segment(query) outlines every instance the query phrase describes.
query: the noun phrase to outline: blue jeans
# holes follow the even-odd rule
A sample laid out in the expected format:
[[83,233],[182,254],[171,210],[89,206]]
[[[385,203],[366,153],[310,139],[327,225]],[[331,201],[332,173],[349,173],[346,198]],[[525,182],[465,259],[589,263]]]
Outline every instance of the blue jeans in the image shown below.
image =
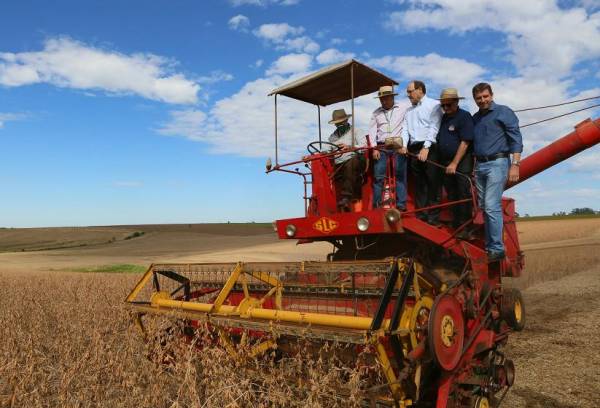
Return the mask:
[[395,165],[396,193],[396,206],[399,208],[406,208],[406,198],[407,194],[406,183],[406,156],[395,153],[393,151],[381,150],[379,160],[376,161],[374,165],[374,172],[375,180],[373,188],[374,200],[374,208],[381,207],[382,195],[387,166],[387,157],[394,156],[396,160]]
[[509,167],[509,158],[501,158],[487,162],[478,162],[475,167],[475,179],[478,196],[479,207],[484,211],[485,229],[486,248],[488,252],[498,253],[504,251],[503,236],[503,222],[502,195],[507,180]]

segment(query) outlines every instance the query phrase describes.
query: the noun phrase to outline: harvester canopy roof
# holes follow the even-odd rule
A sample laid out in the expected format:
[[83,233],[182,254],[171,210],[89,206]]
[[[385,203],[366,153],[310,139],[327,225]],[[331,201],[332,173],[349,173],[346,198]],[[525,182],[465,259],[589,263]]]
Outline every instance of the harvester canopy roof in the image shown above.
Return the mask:
[[352,99],[352,90],[351,71],[354,70],[354,98],[377,91],[383,85],[399,85],[396,81],[377,71],[353,59],[348,61],[326,67],[309,75],[273,90],[269,95],[282,95],[316,105],[325,106]]

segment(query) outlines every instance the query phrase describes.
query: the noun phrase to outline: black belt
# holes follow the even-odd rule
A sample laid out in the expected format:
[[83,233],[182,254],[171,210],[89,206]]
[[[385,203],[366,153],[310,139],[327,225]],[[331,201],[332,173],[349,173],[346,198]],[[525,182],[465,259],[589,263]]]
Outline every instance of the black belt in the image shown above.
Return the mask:
[[508,153],[502,152],[504,153],[498,153],[493,155],[485,156],[476,156],[476,160],[479,162],[487,162],[496,160],[500,158],[507,158],[509,157],[509,153]]

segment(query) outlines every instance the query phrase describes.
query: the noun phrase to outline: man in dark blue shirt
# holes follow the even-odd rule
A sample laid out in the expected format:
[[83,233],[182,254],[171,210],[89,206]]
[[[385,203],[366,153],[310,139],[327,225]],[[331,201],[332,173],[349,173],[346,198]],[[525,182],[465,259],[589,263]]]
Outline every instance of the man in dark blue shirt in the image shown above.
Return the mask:
[[[479,206],[483,209],[485,217],[485,227],[486,247],[489,262],[501,261],[505,256],[503,240],[503,225],[502,194],[508,177],[511,182],[516,182],[519,178],[519,169],[521,153],[523,148],[518,118],[509,107],[495,104],[493,100],[493,94],[491,86],[486,83],[479,83],[473,87],[473,97],[480,110],[473,115],[474,125],[474,153],[476,158],[475,175]],[[512,153],[512,164],[509,158]]]
[[[440,128],[437,138],[440,164],[446,166],[443,184],[446,191],[448,200],[453,201],[471,199],[472,195],[470,179],[473,169],[473,160],[470,147],[474,133],[473,119],[470,113],[459,107],[459,100],[464,98],[459,96],[456,88],[447,88],[442,91],[440,98],[440,104],[444,113],[442,119]],[[454,228],[458,228],[472,218],[472,207],[471,202],[457,204],[452,207]],[[457,236],[464,239],[469,238],[468,229],[462,229]]]

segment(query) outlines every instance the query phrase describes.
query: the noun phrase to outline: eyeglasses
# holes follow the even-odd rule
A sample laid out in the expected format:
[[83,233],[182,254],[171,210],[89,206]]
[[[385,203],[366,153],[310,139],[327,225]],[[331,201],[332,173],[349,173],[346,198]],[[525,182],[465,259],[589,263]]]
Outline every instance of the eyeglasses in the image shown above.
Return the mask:
[[440,106],[443,108],[447,108],[451,107],[454,103],[455,102],[452,102],[448,103],[440,103]]
[[417,89],[407,89],[407,94],[410,94],[416,90]]

